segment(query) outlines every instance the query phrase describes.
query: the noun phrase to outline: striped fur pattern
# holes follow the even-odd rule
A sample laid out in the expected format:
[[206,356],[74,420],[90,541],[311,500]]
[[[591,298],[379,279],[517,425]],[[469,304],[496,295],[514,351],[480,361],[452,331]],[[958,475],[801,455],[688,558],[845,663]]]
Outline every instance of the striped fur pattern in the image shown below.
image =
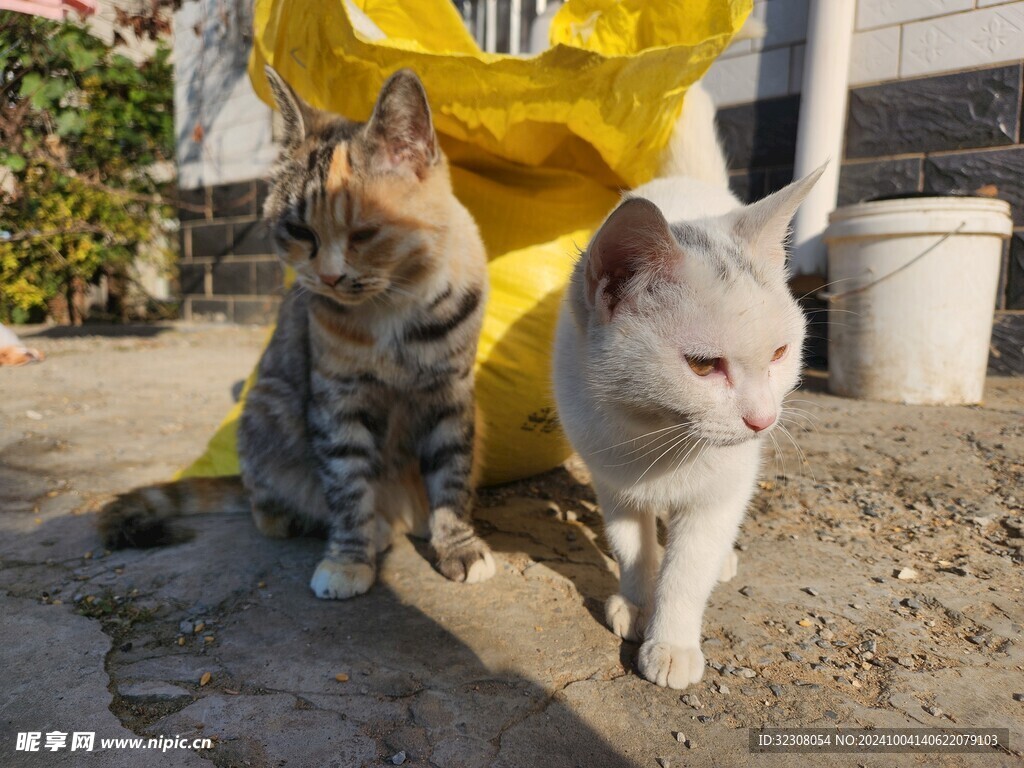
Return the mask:
[[[475,533],[470,522],[475,436],[474,362],[487,291],[485,250],[473,219],[452,193],[446,160],[438,148],[426,96],[418,78],[407,69],[394,74],[383,87],[369,122],[359,124],[315,109],[303,102],[271,68],[267,73],[286,126],[285,142],[263,213],[284,262],[295,270],[296,283],[283,301],[276,330],[259,363],[257,383],[248,394],[237,437],[242,479],[257,528],[272,538],[308,533],[326,534],[327,547],[310,583],[317,597],[343,599],[366,592],[375,580],[377,558],[398,529],[431,538],[440,572],[451,580],[476,583],[492,576],[496,568],[489,548]],[[139,489],[117,498],[100,514],[100,527],[108,546],[149,546],[181,540],[170,522],[176,516],[230,507],[245,497],[235,481],[191,481]]]
[[492,576],[495,562],[470,523],[475,426],[474,361],[487,290],[485,250],[474,221],[452,194],[446,160],[437,145],[426,96],[417,76],[404,69],[386,81],[369,122],[356,123],[316,110],[303,102],[273,70],[267,74],[286,124],[286,138],[264,213],[284,261],[296,271],[296,284],[283,303],[275,333],[259,365],[258,381],[248,396],[238,435],[242,475],[257,526],[267,535],[280,536],[311,527],[326,527],[329,542],[310,585],[321,598],[345,598],[365,592],[374,581],[377,559],[395,525],[428,534],[438,557],[438,569],[451,580],[476,582]]

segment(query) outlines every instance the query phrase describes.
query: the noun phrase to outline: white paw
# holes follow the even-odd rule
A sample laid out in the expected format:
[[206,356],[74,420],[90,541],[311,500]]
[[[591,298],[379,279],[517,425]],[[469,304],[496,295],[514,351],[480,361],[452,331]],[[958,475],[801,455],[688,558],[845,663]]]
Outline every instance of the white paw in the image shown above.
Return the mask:
[[347,599],[367,592],[375,580],[375,571],[370,565],[362,563],[345,563],[325,558],[318,565],[311,580],[310,585],[316,596],[322,599]]
[[632,641],[639,641],[643,636],[646,622],[646,618],[641,609],[621,594],[612,594],[605,603],[605,615],[607,624],[614,634],[625,640]]
[[730,550],[725,557],[719,577],[719,582],[727,582],[731,580],[737,575],[738,569],[738,556],[734,550]]
[[648,640],[641,647],[638,658],[638,668],[643,677],[660,686],[675,689],[682,689],[702,679],[705,666],[704,656],[698,647],[687,648],[671,645],[667,643]]
[[453,581],[470,584],[482,582],[492,577],[496,571],[495,561],[489,548],[481,539],[476,539],[468,545],[460,548],[454,552],[440,556],[438,560],[438,568],[445,577]]
[[496,573],[496,565],[492,554],[489,550],[485,550],[482,558],[475,561],[470,565],[466,573],[465,583],[469,584],[478,583],[491,578]]

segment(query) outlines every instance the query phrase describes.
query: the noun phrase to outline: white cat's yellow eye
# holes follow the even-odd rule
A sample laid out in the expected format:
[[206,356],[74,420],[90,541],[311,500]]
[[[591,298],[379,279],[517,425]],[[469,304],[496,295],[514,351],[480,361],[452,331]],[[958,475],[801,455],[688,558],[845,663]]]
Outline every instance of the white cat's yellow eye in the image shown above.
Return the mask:
[[773,363],[774,362],[780,360],[785,354],[788,348],[788,345],[784,345],[776,349],[771,359]]
[[722,362],[722,358],[706,358],[686,355],[685,358],[692,370],[699,376],[707,376],[720,367]]

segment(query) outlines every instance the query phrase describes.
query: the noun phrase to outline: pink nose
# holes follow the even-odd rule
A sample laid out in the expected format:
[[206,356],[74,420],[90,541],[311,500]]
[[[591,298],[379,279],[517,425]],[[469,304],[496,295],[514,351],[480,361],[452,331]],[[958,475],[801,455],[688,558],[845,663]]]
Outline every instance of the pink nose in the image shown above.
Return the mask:
[[776,415],[760,415],[758,416],[743,417],[744,423],[752,430],[756,433],[768,428],[776,421]]
[[321,281],[330,287],[334,287],[341,279],[341,275],[318,274],[318,276]]

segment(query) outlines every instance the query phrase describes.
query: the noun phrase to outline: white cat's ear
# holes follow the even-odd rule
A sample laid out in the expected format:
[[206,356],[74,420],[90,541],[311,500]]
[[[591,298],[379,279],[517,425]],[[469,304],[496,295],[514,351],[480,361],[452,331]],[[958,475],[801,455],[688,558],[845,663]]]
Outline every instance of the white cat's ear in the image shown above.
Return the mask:
[[750,245],[750,251],[757,258],[767,258],[774,266],[784,267],[786,255],[785,245],[790,223],[797,210],[827,167],[827,162],[813,172],[755,203],[745,207],[732,214],[734,230],[739,237]]
[[422,177],[427,168],[439,161],[440,155],[432,122],[430,109],[424,87],[415,73],[408,69],[401,69],[394,73],[383,85],[372,115],[366,127],[367,135],[378,142],[378,159],[386,170],[400,170],[407,169]]
[[660,210],[654,203],[642,198],[629,198],[620,204],[604,223],[594,237],[586,254],[585,293],[588,305],[597,312],[603,322],[610,320],[615,308],[625,297],[626,286],[639,272],[654,269],[666,262],[668,256],[678,250],[667,221]]
[[289,145],[298,144],[303,141],[311,124],[316,110],[301,99],[279,74],[271,66],[266,65],[264,70],[275,101],[283,119],[284,125],[284,144]]

